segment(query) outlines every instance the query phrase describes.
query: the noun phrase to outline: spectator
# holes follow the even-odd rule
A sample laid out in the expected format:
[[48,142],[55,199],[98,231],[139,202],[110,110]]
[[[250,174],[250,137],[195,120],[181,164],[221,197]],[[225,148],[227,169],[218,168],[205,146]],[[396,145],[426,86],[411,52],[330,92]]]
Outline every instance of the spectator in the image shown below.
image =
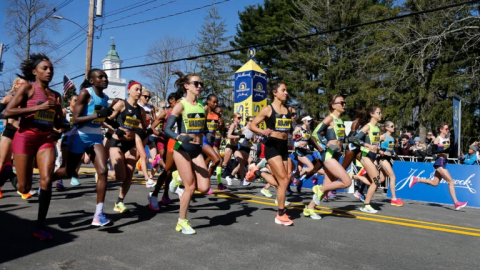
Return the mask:
[[478,149],[477,146],[473,145],[472,144],[469,148],[467,155],[463,155],[465,154],[462,152],[459,158],[460,161],[465,164],[470,165],[475,165],[477,160],[477,153]]
[[412,145],[414,144],[414,140],[411,132],[407,132],[406,135],[408,136],[409,144]]
[[427,135],[425,143],[427,146],[428,148],[428,145],[432,144],[435,138],[435,136],[434,136],[432,131],[429,131],[427,134]]
[[398,149],[398,155],[402,155],[406,156],[409,155],[409,151],[411,146],[409,143],[409,139],[408,135],[403,135],[401,139],[400,146]]
[[421,141],[419,137],[415,137],[414,142],[414,143],[410,148],[410,153],[411,155],[421,159],[423,159],[419,161],[422,161],[426,156],[426,147],[425,145],[421,143]]

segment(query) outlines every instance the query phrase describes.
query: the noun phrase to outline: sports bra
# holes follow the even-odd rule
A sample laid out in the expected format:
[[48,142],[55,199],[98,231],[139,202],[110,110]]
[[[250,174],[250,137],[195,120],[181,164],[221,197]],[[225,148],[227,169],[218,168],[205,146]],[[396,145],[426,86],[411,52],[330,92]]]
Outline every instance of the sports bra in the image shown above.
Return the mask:
[[272,110],[270,117],[265,120],[267,128],[278,132],[290,132],[292,124],[291,115],[290,111],[288,106],[284,106],[287,108],[287,114],[278,114],[270,103]]
[[122,128],[129,130],[134,130],[139,127],[141,120],[141,108],[140,106],[134,107],[127,102],[127,100],[124,100],[125,108],[117,117],[117,121]]

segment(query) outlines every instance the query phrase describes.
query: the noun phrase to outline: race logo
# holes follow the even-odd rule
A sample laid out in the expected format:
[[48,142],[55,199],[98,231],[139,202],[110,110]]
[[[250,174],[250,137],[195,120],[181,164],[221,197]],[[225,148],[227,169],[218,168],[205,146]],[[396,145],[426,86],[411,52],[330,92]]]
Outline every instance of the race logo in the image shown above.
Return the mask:
[[[396,191],[399,191],[406,187],[409,187],[410,183],[413,181],[413,177],[422,177],[422,174],[426,173],[425,172],[425,170],[420,170],[411,168],[409,174],[409,176],[403,179],[399,180],[396,184]],[[475,176],[475,174],[471,174],[467,179],[454,179],[455,187],[455,188],[459,188],[468,189],[469,193],[476,194],[476,190],[472,187],[472,183],[471,179]],[[432,172],[429,176],[424,178],[426,178],[432,180],[433,180],[435,172]],[[439,184],[449,185],[448,184],[444,179],[442,179]]]

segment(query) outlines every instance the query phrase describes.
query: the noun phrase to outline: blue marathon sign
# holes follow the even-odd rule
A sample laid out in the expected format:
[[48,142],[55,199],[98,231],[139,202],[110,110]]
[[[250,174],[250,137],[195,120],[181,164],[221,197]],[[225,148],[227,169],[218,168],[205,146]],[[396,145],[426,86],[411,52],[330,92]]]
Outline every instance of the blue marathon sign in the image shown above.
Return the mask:
[[[435,203],[450,204],[454,204],[450,195],[448,185],[446,181],[442,179],[437,187],[421,183],[417,184],[410,189],[409,185],[412,180],[413,176],[433,179],[434,172],[433,164],[429,163],[409,162],[395,161],[393,168],[396,178],[396,194],[398,198]],[[477,193],[477,190],[480,190],[480,182],[479,178],[480,172],[480,166],[472,165],[466,165],[448,164],[447,168],[455,182],[455,188],[457,199],[463,202],[468,201],[468,206],[473,207],[480,207],[480,198]],[[387,194],[387,197],[391,197],[390,189]]]

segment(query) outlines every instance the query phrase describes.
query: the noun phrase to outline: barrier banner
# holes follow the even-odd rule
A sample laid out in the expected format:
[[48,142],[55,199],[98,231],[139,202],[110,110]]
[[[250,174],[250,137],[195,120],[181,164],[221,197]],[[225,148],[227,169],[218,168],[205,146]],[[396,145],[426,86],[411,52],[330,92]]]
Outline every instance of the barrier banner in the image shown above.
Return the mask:
[[454,156],[457,157],[460,153],[460,144],[461,140],[460,136],[461,122],[461,100],[457,97],[454,96],[453,101],[453,117],[454,131],[455,141],[450,143],[453,144],[454,154],[455,152]]
[[[266,94],[267,83],[266,74],[253,60],[249,60],[246,64],[239,69],[235,74],[235,100],[234,98],[235,105],[234,112],[241,114],[241,124],[245,126],[245,121],[248,116],[257,116],[262,108],[263,108],[267,105]],[[261,123],[260,128],[264,129],[264,123]]]
[[[409,162],[395,161],[393,168],[396,178],[396,197],[404,199],[445,204],[454,204],[450,195],[448,183],[442,179],[437,187],[422,183],[418,183],[410,189],[409,186],[412,180],[413,176],[433,179],[435,171],[432,163]],[[478,176],[480,175],[480,166],[472,165],[447,164],[447,168],[455,182],[455,188],[457,199],[462,202],[468,201],[468,207],[480,207],[480,198],[477,193],[480,188],[480,181]],[[391,198],[391,193],[389,188],[387,197]]]

